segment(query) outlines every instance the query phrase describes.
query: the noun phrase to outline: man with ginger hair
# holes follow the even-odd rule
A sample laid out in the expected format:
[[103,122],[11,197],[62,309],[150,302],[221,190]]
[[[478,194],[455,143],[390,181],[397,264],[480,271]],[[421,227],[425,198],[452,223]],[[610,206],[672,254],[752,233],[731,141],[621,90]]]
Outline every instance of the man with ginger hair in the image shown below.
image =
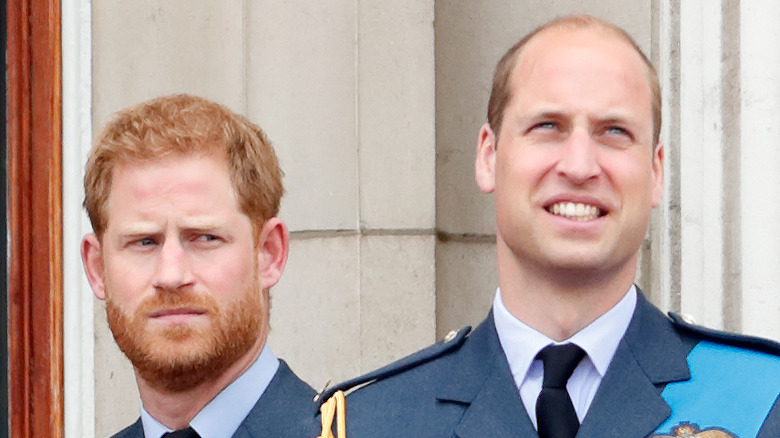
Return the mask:
[[277,216],[283,191],[281,172],[273,148],[261,130],[244,118],[213,102],[187,95],[175,95],[151,100],[115,113],[94,144],[86,166],[84,203],[95,231],[82,239],[81,254],[86,274],[96,297],[105,301],[108,321],[116,342],[133,365],[142,402],[140,419],[115,437],[239,437],[262,436],[313,437],[318,430],[312,408],[313,389],[297,377],[284,362],[275,357],[266,342],[269,329],[270,288],[280,279],[288,255],[288,230]]
[[365,384],[346,398],[349,437],[507,437],[550,438],[673,437],[780,437],[780,345],[771,341],[715,331],[685,323],[678,315],[665,315],[646,300],[634,282],[638,250],[645,235],[651,210],[662,201],[664,148],[659,139],[661,122],[659,85],[654,68],[625,30],[590,16],[571,16],[552,21],[529,34],[507,52],[496,67],[488,110],[488,119],[479,132],[475,165],[476,181],[482,192],[493,193],[496,211],[498,287],[491,312],[479,327],[449,334],[445,340],[386,367],[329,389],[321,398],[327,400],[334,391]]

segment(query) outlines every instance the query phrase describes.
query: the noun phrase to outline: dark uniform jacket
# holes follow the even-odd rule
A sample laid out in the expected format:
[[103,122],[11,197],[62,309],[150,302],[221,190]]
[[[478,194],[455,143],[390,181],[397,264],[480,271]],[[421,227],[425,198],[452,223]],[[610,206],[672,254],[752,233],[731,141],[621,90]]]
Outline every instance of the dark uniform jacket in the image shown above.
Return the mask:
[[[313,399],[315,392],[311,387],[296,376],[284,361],[280,360],[278,369],[266,390],[236,431],[232,437],[237,438],[278,437],[305,438],[314,438],[320,433],[320,426],[312,413],[314,406]],[[116,434],[113,438],[145,438],[140,418],[135,423]]]
[[[725,438],[780,438],[780,345],[771,341],[714,331],[687,324],[675,315],[665,316],[639,293],[633,317],[578,432],[577,438],[625,438],[655,436]],[[347,396],[347,431],[349,438],[415,437],[456,437],[469,438],[502,437],[533,438],[538,436],[524,408],[496,332],[492,312],[471,334],[467,328],[428,348],[379,370],[332,388],[322,395],[324,400],[336,390],[368,383]]]

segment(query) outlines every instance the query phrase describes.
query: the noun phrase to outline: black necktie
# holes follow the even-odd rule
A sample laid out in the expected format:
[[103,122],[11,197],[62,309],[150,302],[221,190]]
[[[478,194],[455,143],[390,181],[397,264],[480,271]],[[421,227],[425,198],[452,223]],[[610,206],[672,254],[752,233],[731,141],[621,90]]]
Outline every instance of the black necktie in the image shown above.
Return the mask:
[[579,427],[579,422],[570,397],[566,389],[566,385],[572,373],[586,353],[579,347],[573,344],[550,345],[541,350],[536,357],[544,363],[543,387],[536,403],[537,427],[540,438],[574,438]]
[[182,429],[171,432],[168,432],[162,435],[162,438],[201,438],[199,434],[190,427],[185,428],[187,429]]

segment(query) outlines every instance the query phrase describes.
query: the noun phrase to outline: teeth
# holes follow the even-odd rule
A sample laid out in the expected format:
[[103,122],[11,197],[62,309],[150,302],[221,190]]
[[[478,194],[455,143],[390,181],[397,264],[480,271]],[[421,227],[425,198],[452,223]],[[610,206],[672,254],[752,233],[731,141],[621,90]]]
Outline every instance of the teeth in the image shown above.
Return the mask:
[[600,209],[594,206],[580,203],[566,202],[553,204],[548,210],[553,214],[565,217],[569,219],[580,221],[586,221],[598,218],[602,213]]

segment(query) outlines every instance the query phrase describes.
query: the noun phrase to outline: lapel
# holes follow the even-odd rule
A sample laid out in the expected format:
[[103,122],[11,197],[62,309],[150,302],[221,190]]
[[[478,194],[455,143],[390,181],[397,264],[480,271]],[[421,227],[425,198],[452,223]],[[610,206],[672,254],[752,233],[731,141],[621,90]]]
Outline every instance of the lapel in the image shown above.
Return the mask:
[[[602,438],[606,436],[649,436],[672,412],[660,394],[666,383],[689,379],[690,375],[686,359],[688,349],[682,342],[673,327],[670,320],[644,298],[639,290],[635,312],[578,433],[577,438]],[[466,405],[464,414],[455,429],[455,436],[463,438],[494,436],[524,438],[534,438],[538,436],[522,404],[496,332],[492,312],[470,336],[457,355],[453,356],[451,377],[440,388],[437,397],[440,401]]]
[[454,431],[455,437],[470,438],[493,436],[524,438],[537,437],[536,432],[524,408],[496,333],[492,310],[484,322],[471,333],[467,341],[452,361],[452,372],[437,394],[439,401],[466,405],[465,411]]
[[144,433],[142,423],[139,417],[138,420],[134,423],[116,434],[111,437],[113,438],[144,438]]
[[686,360],[687,350],[673,328],[670,320],[644,298],[640,290],[635,311],[625,335],[621,341],[578,433],[577,438],[598,438],[606,436],[648,436],[671,414],[671,410],[660,394],[666,383],[689,379],[690,375]]
[[318,432],[316,419],[312,413],[314,405],[312,398],[316,392],[293,373],[285,362],[280,359],[279,368],[263,394],[234,434],[233,438],[270,437],[307,437],[314,436]]

